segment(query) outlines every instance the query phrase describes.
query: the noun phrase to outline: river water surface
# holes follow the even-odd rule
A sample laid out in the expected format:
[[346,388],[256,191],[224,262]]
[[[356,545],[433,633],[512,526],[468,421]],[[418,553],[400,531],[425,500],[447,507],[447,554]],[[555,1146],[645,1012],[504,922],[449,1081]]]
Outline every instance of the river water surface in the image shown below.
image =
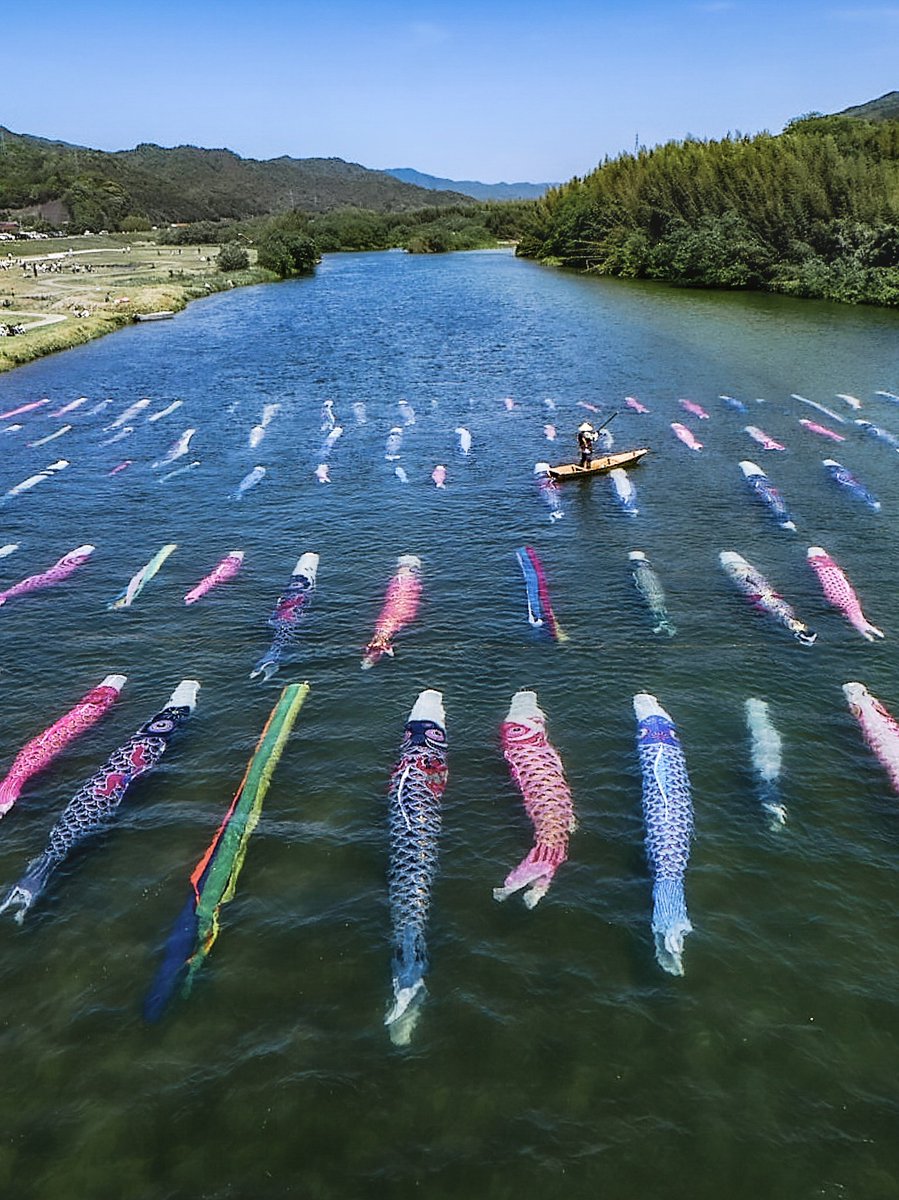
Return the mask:
[[[858,678],[899,714],[899,455],[857,430],[840,391],[862,399],[861,416],[899,432],[899,406],[875,392],[899,389],[899,314],[775,298],[699,293],[566,276],[498,252],[436,257],[391,254],[329,256],[310,279],[212,296],[166,323],[138,326],[0,378],[1,411],[50,396],[0,440],[1,491],[62,456],[70,467],[2,508],[0,541],[22,543],[0,566],[3,587],[89,541],[93,559],[61,587],[11,601],[1,611],[3,764],[110,671],[130,677],[117,706],[28,787],[1,827],[0,882],[14,883],[76,787],[189,676],[203,681],[198,708],[156,774],[136,783],[114,827],[59,873],[22,928],[0,917],[0,1193],[22,1200],[311,1197],[511,1200],[518,1197],[696,1200],[886,1198],[899,1196],[899,927],[896,906],[899,803],[846,708],[839,684]],[[444,692],[450,749],[441,862],[431,913],[429,994],[410,1046],[393,1047],[383,1025],[390,983],[385,789],[408,710],[423,687]],[[140,1007],[194,866],[227,806],[282,682],[307,678],[313,687],[276,775],[220,937],[193,992],[156,1025],[144,1024]],[[654,691],[677,723],[692,778],[697,827],[686,891],[693,924],[682,979],[663,974],[653,955],[631,696]],[[580,822],[566,863],[536,910],[490,896],[529,847],[529,828],[498,748],[498,727],[513,691],[535,687],[567,769]],[[552,524],[530,477],[535,460],[571,461],[576,424],[591,413],[578,400],[611,414],[616,448],[645,445],[654,451],[632,474],[641,512],[623,515],[603,478],[562,491],[564,518]],[[299,554],[321,555],[316,599],[295,659],[267,685],[247,680],[269,637],[265,621]],[[358,665],[398,554],[422,557],[424,604],[390,660],[363,674]],[[785,828],[772,832],[755,796],[743,710],[747,696],[766,698],[784,741]],[[762,570],[820,636],[806,649],[732,591],[716,560],[721,549],[736,549]],[[824,602],[804,551],[818,543],[840,561],[887,640],[870,646]],[[527,543],[541,555],[567,644],[545,641],[530,627],[515,549]],[[629,550],[645,550],[665,584],[676,637],[655,637],[627,570]],[[737,463],[747,457],[765,468],[792,508],[799,532],[783,533],[747,494]],[[133,572],[168,541],[179,547],[129,612],[105,609]],[[180,599],[229,549],[247,552],[242,574],[190,609]],[[836,488],[820,464],[831,455],[853,470],[883,501],[875,514]],[[160,484],[150,465],[188,427],[198,468]],[[329,397],[344,433],[329,456],[331,486],[317,483],[322,402]],[[383,452],[402,397],[416,412],[402,445],[403,485]],[[153,399],[121,442],[101,447],[113,418],[142,395]],[[830,424],[848,438],[838,446],[798,425],[799,416]],[[756,423],[788,447],[766,454],[741,429]],[[238,504],[227,496],[257,463],[268,473]],[[247,440],[266,403],[281,406],[256,449]],[[682,418],[707,447],[693,454],[668,429]],[[789,397],[797,392],[850,419],[841,427]],[[26,446],[68,420],[74,429],[43,448]],[[81,395],[90,399],[65,418],[43,415]],[[459,455],[454,428],[471,429],[472,455]],[[708,422],[683,414],[680,397],[705,406]],[[177,398],[182,408],[153,424],[145,419]],[[747,416],[725,407],[720,392],[743,399]],[[640,398],[649,415],[622,407],[626,394]],[[445,490],[430,481],[436,464],[447,466]]]

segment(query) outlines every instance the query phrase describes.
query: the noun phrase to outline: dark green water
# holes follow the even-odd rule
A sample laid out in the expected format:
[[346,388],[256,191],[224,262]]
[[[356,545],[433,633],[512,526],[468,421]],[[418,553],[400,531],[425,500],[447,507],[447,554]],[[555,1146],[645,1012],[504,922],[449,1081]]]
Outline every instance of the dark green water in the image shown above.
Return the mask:
[[[2,824],[0,880],[12,884],[79,783],[189,675],[203,681],[198,710],[156,774],[136,785],[114,828],[62,871],[22,929],[0,918],[0,1194],[17,1197],[143,1198],[594,1198],[881,1200],[899,1195],[896,862],[899,851],[899,804],[846,709],[839,684],[859,678],[899,714],[896,538],[899,455],[848,426],[838,447],[799,427],[795,391],[853,417],[835,392],[860,396],[863,416],[899,432],[899,408],[873,393],[899,389],[899,316],[873,310],[587,281],[492,253],[423,258],[393,254],[328,258],[313,279],[212,297],[170,322],[136,328],[0,378],[1,410],[44,396],[92,401],[55,422],[38,410],[2,440],[2,491],[62,455],[71,467],[0,510],[0,540],[23,543],[0,567],[3,587],[86,541],[98,546],[92,561],[60,588],[11,602],[2,609],[3,763],[109,671],[130,676],[119,705],[29,788]],[[421,687],[444,691],[451,752],[440,875],[431,912],[429,996],[410,1048],[393,1048],[382,1025],[389,989],[385,788],[406,714]],[[228,803],[282,681],[305,678],[313,687],[269,794],[234,900],[194,996],[149,1028],[139,1010],[192,869]],[[693,925],[681,980],[662,974],[653,958],[631,696],[654,691],[676,720],[691,771],[697,828],[686,891]],[[490,895],[529,846],[529,830],[497,746],[497,728],[516,688],[536,687],[572,784],[580,825],[550,893],[533,912]],[[565,518],[552,526],[530,480],[536,459],[568,460],[583,399],[612,411],[630,393],[652,409],[613,420],[616,447],[645,444],[655,451],[634,474],[641,514],[621,515],[604,480],[563,492]],[[320,553],[319,589],[296,662],[264,687],[246,678],[267,640],[265,618],[298,555]],[[363,674],[358,663],[398,553],[421,555],[425,602],[392,661]],[[765,697],[784,739],[785,829],[772,834],[754,796],[742,702]],[[719,550],[733,548],[758,565],[821,636],[804,649],[733,593],[716,563]],[[804,551],[820,543],[843,565],[887,641],[869,646],[823,600]],[[514,548],[528,542],[541,554],[568,644],[540,643],[529,626]],[[627,551],[646,550],[665,583],[677,637],[655,640],[629,575]],[[791,506],[799,533],[783,534],[747,494],[736,463],[746,457],[764,466]],[[103,449],[101,428],[141,395],[183,408]],[[104,605],[164,542],[180,546],[130,612],[107,613]],[[242,575],[188,610],[180,598],[227,550],[247,551]],[[188,426],[202,467],[161,486],[148,465]],[[860,476],[884,503],[874,515],[834,488],[819,463],[832,455]],[[321,401],[330,396],[345,432],[331,456],[331,487],[316,483]],[[403,396],[418,414],[403,441],[404,487],[383,454]],[[786,444],[787,454],[764,454],[740,429],[752,421]],[[265,402],[283,406],[257,450],[246,442]],[[257,462],[268,475],[239,505],[226,496]],[[707,445],[693,456],[667,428],[682,417]],[[74,430],[40,450],[25,445],[69,419]],[[712,418],[700,423],[682,413],[679,396],[702,403]],[[470,460],[455,451],[455,426],[473,432]],[[721,391],[751,404],[745,418],[720,404]],[[429,480],[437,462],[449,470],[445,492]],[[542,436],[547,419],[560,430],[555,447]]]

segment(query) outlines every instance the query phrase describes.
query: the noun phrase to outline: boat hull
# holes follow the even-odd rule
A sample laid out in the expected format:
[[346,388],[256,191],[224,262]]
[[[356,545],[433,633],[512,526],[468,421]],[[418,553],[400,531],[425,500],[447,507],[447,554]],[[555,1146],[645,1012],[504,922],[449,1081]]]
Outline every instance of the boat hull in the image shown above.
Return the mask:
[[647,447],[613,454],[595,457],[590,466],[584,467],[573,464],[568,464],[550,468],[548,472],[551,478],[560,481],[578,478],[586,478],[593,475],[602,474],[616,468],[621,468],[635,465],[650,451]]

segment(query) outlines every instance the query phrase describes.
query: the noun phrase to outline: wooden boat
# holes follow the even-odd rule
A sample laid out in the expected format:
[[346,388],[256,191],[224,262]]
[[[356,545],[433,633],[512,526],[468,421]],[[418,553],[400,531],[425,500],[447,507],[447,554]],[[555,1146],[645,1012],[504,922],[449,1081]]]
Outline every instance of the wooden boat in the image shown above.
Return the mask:
[[135,314],[134,318],[135,322],[145,322],[169,319],[173,318],[176,313],[172,310],[160,310],[155,312]]
[[568,464],[549,468],[549,474],[554,480],[561,481],[587,477],[604,473],[616,468],[624,468],[637,464],[649,451],[648,447],[601,456],[594,457],[590,466],[584,467],[574,464]]

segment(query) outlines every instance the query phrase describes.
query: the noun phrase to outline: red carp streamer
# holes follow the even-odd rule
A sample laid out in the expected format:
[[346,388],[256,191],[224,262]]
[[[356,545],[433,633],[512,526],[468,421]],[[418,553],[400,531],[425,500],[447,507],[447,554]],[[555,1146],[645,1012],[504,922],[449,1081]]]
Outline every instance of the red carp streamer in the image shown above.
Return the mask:
[[378,618],[373,636],[365,649],[361,669],[368,669],[374,666],[383,655],[394,656],[392,641],[396,634],[414,620],[418,609],[422,587],[421,580],[421,560],[415,555],[403,555],[397,559],[397,571],[389,583],[382,608]]
[[523,899],[528,908],[533,908],[546,893],[559,866],[567,859],[569,835],[576,827],[572,798],[559,754],[545,736],[545,715],[538,706],[536,692],[520,691],[513,696],[508,714],[501,727],[501,740],[504,754],[514,781],[522,795],[525,808],[534,828],[534,846],[523,860],[507,877],[502,887],[494,889],[494,898],[501,901],[520,889],[525,888]]
[[116,700],[126,679],[124,675],[110,675],[88,693],[71,709],[54,723],[26,744],[20,751],[0,785],[0,816],[4,816],[15,803],[23,787],[30,778],[46,768],[68,744],[96,723]]

